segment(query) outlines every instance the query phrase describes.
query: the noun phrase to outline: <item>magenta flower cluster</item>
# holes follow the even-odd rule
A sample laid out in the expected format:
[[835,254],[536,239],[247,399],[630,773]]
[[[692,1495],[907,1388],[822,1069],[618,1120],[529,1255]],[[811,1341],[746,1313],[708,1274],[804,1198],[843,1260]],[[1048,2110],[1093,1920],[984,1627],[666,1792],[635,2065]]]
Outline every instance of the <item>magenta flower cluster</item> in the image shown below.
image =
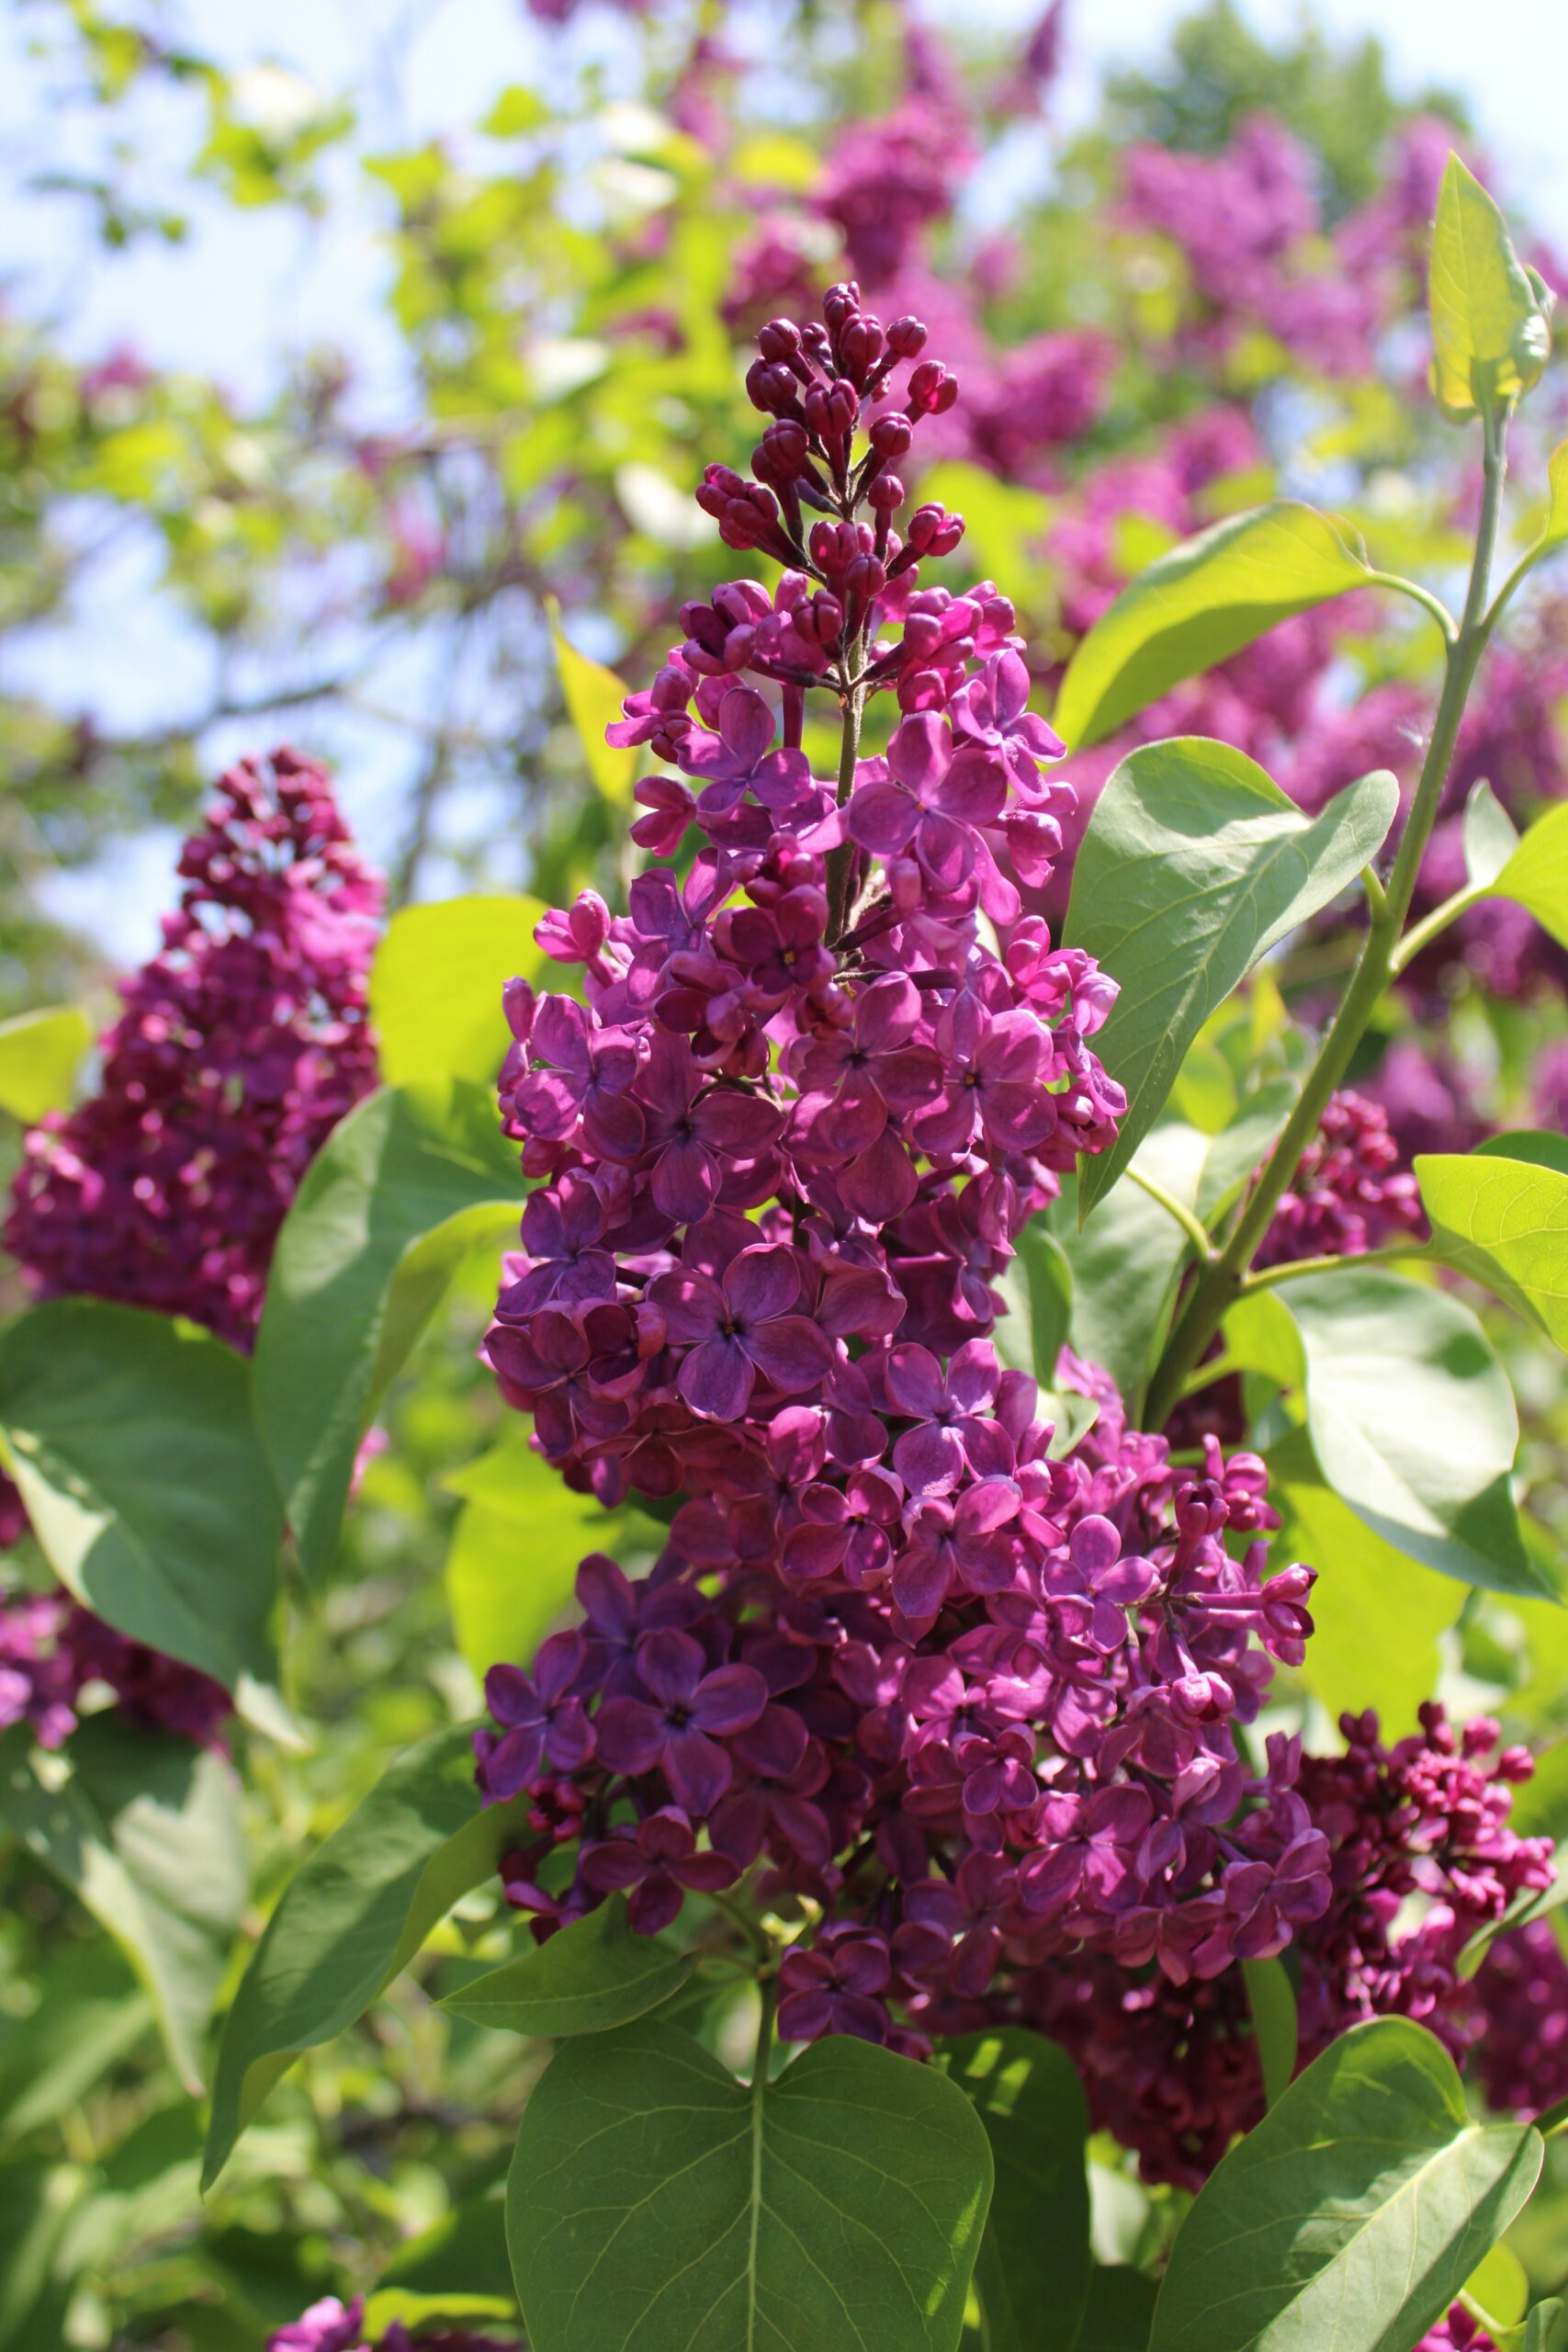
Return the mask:
[[[203,826],[185,843],[178,869],[185,885],[159,951],[122,989],[123,1013],[102,1039],[99,1090],[69,1116],[51,1115],[28,1135],[4,1237],[35,1296],[89,1295],[186,1316],[247,1352],[258,1321],[276,1235],[306,1168],[339,1118],[377,1082],[367,995],[383,886],[355,852],[323,768],[285,748],[230,769]],[[67,1737],[85,1685],[107,1684],[128,1716],[220,1748],[229,1695],[205,1674],[126,1638],[61,1595],[0,1597],[0,1727],[25,1718],[46,1747]],[[15,1484],[0,1487],[0,1544],[14,1545],[28,1525]]]
[[[1407,2015],[1438,2036],[1458,2060],[1482,2042],[1481,2065],[1489,2070],[1492,2000],[1459,1970],[1465,1945],[1522,1895],[1549,1887],[1553,1878],[1551,1839],[1521,1838],[1507,1824],[1512,1787],[1529,1777],[1532,1760],[1522,1747],[1496,1751],[1497,1725],[1481,1718],[1456,1729],[1435,1702],[1420,1710],[1420,1731],[1389,1747],[1381,1741],[1376,1716],[1343,1717],[1344,1755],[1302,1758],[1295,1792],[1331,1857],[1328,1903],[1295,1934],[1302,2064],[1350,2026],[1379,2015]],[[1096,2123],[1138,2152],[1145,2177],[1198,2188],[1237,2132],[1252,2127],[1263,2107],[1246,1991],[1238,1973],[1183,1985],[1148,1970],[1134,1977],[1093,1957],[1024,1984],[1024,2018],[1067,2046],[1081,2070]]]
[[1543,1917],[1509,1930],[1495,1939],[1473,1984],[1484,2015],[1484,2025],[1474,2059],[1491,2107],[1533,2114],[1568,2098],[1568,1965],[1554,1920]]
[[[825,1908],[827,1926],[783,1963],[780,2031],[794,2039],[848,2030],[910,2051],[987,2019],[998,1987],[1053,1973],[1066,1954],[1096,1951],[1184,1983],[1280,1948],[1328,1902],[1327,1848],[1294,1789],[1295,1752],[1277,1743],[1265,1781],[1251,1778],[1235,1738],[1266,1694],[1272,1657],[1300,1662],[1312,1572],[1291,1568],[1266,1581],[1260,1540],[1234,1560],[1223,1538],[1269,1524],[1259,1463],[1240,1455],[1199,1480],[1171,1468],[1165,1441],[1128,1431],[1109,1386],[1066,1356],[1062,1373],[1100,1404],[1099,1422],[1066,1459],[1053,1459],[1028,1379],[986,1368],[989,1396],[972,1384],[979,1355],[970,1342],[925,1421],[896,1408],[866,1427],[863,1461],[838,1485],[827,1482],[828,1413],[797,1408],[780,1414],[744,1484],[735,1477],[680,1507],[658,1568],[637,1585],[598,1555],[579,1571],[582,1626],[547,1640],[529,1672],[502,1664],[486,1680],[496,1729],[478,1735],[480,1782],[489,1800],[530,1793],[535,1840],[502,1863],[507,1895],[548,1931],[626,1891],[634,1925],[651,1934],[671,1923],[687,1892],[721,1892],[761,1860],[761,1893],[805,1894]],[[899,1452],[908,1466],[948,1453],[953,1484],[904,1500]]]
[[513,2339],[503,2343],[491,2335],[446,2329],[423,2330],[413,2337],[402,2322],[394,2322],[372,2342],[365,2327],[365,2299],[360,2295],[345,2305],[336,2297],[324,2298],[310,2306],[299,2319],[271,2334],[265,2352],[517,2352]]
[[28,1135],[4,1238],[37,1296],[89,1295],[188,1316],[243,1348],[254,1333],[275,1235],[306,1168],[334,1124],[376,1081],[375,1050],[367,1022],[367,977],[382,897],[381,883],[354,852],[324,769],[286,749],[266,761],[244,760],[220,779],[216,807],[182,852],[179,909],[164,919],[163,948],[122,988],[123,1013],[101,1041],[102,1074],[97,1093],[70,1115],[52,1114]]
[[[1023,910],[1013,874],[1047,876],[1070,797],[1041,773],[1059,747],[1032,714],[1010,607],[989,582],[961,595],[919,584],[920,561],[958,543],[961,522],[928,505],[892,528],[905,494],[890,466],[957,391],[913,319],[883,329],[847,286],[829,293],[823,326],[768,325],[749,387],[768,424],[752,481],[710,467],[701,495],[730,544],[765,548],[786,567],[776,592],[743,580],[682,615],[689,634],[612,736],[648,743],[682,773],[639,784],[637,839],[661,854],[702,842],[683,881],[667,867],[638,877],[623,919],[589,896],[540,925],[541,944],[583,970],[583,1001],[508,989],[513,1035],[501,1100],[535,1190],[486,1346],[505,1396],[532,1414],[545,1456],[606,1501],[682,1495],[658,1571],[635,1588],[605,1559],[581,1570],[582,1629],[551,1637],[529,1671],[496,1667],[479,1760],[487,1797],[534,1796],[536,1842],[507,1864],[508,1894],[548,1928],[623,1889],[646,1931],[764,1857],[772,1879],[824,1905],[829,1925],[785,1965],[781,2029],[805,2037],[838,2026],[918,2046],[981,2003],[997,1967],[1029,1968],[1085,1944],[1188,1978],[1280,1947],[1326,1902],[1326,1848],[1304,1818],[1284,1756],[1255,1784],[1234,1736],[1257,1712],[1274,1657],[1300,1660],[1311,1571],[1265,1576],[1265,1545],[1225,1546],[1272,1524],[1256,1460],[1177,1475],[1163,1442],[1128,1432],[1113,1389],[1065,1358],[1063,1374],[1093,1393],[1098,1428],[1062,1461],[1029,1377],[1002,1368],[990,1338],[1013,1238],[1078,1155],[1110,1142],[1122,1099],[1088,1048],[1112,989]],[[820,683],[850,714],[840,790],[815,779],[801,745],[804,693]],[[854,712],[878,690],[896,699],[886,751],[854,758]]]
[[1255,1262],[1263,1267],[1304,1258],[1357,1256],[1403,1237],[1420,1234],[1424,1222],[1417,1182],[1411,1170],[1399,1166],[1400,1153],[1382,1104],[1346,1089],[1333,1095],[1325,1108],[1316,1136],[1303,1153],[1290,1189],[1282,1194]]
[[122,1716],[133,1723],[166,1730],[220,1753],[226,1752],[225,1728],[232,1709],[228,1690],[207,1675],[122,1634],[60,1591],[0,1597],[0,1731],[25,1721],[44,1748],[58,1748],[75,1728],[80,1694],[88,1684],[107,1687]]

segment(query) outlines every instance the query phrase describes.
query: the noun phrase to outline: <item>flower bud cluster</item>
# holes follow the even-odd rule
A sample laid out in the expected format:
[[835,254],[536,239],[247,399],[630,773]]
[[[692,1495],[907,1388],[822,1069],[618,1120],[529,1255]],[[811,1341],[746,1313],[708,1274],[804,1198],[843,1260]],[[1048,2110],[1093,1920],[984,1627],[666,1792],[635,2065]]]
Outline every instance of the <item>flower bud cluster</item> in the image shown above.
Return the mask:
[[[1522,1747],[1496,1751],[1497,1725],[1481,1718],[1454,1728],[1435,1702],[1420,1709],[1420,1731],[1386,1747],[1374,1715],[1343,1716],[1344,1755],[1300,1758],[1294,1789],[1330,1854],[1331,1892],[1325,1907],[1295,1936],[1301,2060],[1305,2064],[1348,2027],[1380,2015],[1406,2015],[1435,2033],[1460,2060],[1482,2040],[1492,2009],[1484,1986],[1461,1974],[1461,1954],[1476,1932],[1501,1917],[1518,1896],[1551,1884],[1551,1841],[1520,1837],[1507,1826],[1512,1786],[1529,1777],[1532,1761]],[[1021,2014],[1069,2047],[1083,2074],[1095,2122],[1139,2152],[1145,2177],[1197,2188],[1238,2132],[1251,2128],[1263,2108],[1246,1988],[1238,1973],[1184,1985],[1147,1970],[1136,1977],[1095,1959],[1027,1981]],[[1518,2092],[1520,2077],[1505,2062],[1498,2087]]]
[[1489,2104],[1495,2109],[1534,2114],[1568,2098],[1568,1965],[1553,1919],[1541,1917],[1496,1938],[1475,1978],[1475,1991],[1484,2011],[1484,2029],[1477,2048],[1477,2064]]
[[1425,1224],[1416,1174],[1399,1165],[1400,1148],[1390,1130],[1388,1114],[1381,1103],[1348,1090],[1335,1093],[1325,1107],[1316,1135],[1304,1151],[1290,1189],[1281,1195],[1255,1262],[1261,1267],[1316,1256],[1357,1256],[1403,1236],[1418,1234]]
[[70,1115],[51,1114],[28,1135],[4,1238],[37,1296],[89,1295],[187,1316],[243,1348],[254,1333],[275,1235],[307,1166],[337,1120],[376,1082],[375,1050],[367,1022],[367,980],[382,886],[354,851],[323,768],[285,749],[267,761],[243,760],[220,779],[217,804],[179,860],[184,885],[177,911],[164,919],[163,948],[122,988],[123,1013],[101,1042],[102,1075],[97,1093]]
[[221,1754],[226,1751],[225,1731],[232,1708],[228,1691],[212,1678],[120,1634],[57,1590],[47,1594],[19,1594],[0,1600],[0,1731],[25,1720],[42,1747],[57,1749],[76,1727],[78,1702],[86,1685],[103,1685],[112,1693],[120,1714],[132,1723],[169,1731]]

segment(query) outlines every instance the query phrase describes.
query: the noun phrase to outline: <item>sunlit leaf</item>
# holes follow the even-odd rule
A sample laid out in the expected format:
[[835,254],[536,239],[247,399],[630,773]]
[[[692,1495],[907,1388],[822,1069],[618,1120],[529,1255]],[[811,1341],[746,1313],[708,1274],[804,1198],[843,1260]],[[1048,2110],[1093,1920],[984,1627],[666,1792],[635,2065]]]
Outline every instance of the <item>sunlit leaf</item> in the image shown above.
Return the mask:
[[467,1079],[492,1088],[511,1037],[502,1008],[502,990],[509,978],[538,980],[548,961],[534,941],[534,928],[546,910],[540,899],[518,895],[476,896],[407,907],[394,914],[375,956],[370,981],[370,1009],[383,1080],[392,1086],[443,1077]]
[[0,1023],[0,1107],[25,1125],[33,1125],[50,1112],[68,1109],[72,1103],[75,1074],[93,1037],[85,1014],[70,1006],[29,1012]]
[[1363,546],[1351,530],[1304,503],[1280,503],[1226,518],[1162,555],[1131,583],[1084,637],[1069,662],[1053,721],[1072,753],[1103,739],[1184,679],[1223,662],[1280,622],[1364,584],[1370,571]]
[[1269,949],[1336,897],[1378,851],[1398,806],[1394,776],[1379,771],[1348,786],[1310,821],[1256,763],[1230,746],[1199,738],[1183,738],[1139,748],[1120,763],[1100,797],[1077,860],[1066,935],[1069,944],[1089,951],[1118,982],[1120,991],[1096,1047],[1128,1094],[1128,1108],[1113,1149],[1080,1164],[1079,1206],[1086,1213],[1113,1183],[1164,1105],[1184,1056],[1207,1018]]
[[1430,300],[1434,349],[1432,374],[1434,395],[1446,414],[1459,422],[1517,398],[1540,378],[1551,350],[1551,330],[1534,285],[1514,250],[1501,210],[1456,154],[1450,153],[1439,189],[1430,268]]

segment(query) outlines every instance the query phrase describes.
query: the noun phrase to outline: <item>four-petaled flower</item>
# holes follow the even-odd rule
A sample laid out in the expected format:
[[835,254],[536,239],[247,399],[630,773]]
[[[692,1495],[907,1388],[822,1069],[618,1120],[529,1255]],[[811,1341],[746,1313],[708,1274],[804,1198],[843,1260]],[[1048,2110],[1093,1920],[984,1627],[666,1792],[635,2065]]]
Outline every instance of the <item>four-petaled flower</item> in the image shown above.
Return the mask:
[[614,1770],[637,1775],[660,1769],[678,1804],[697,1816],[709,1814],[730,1784],[732,1763],[718,1740],[746,1730],[759,1720],[770,1697],[764,1678],[752,1667],[733,1663],[708,1670],[702,1645],[687,1633],[672,1629],[649,1633],[639,1642],[637,1656],[637,1675],[649,1698],[620,1697],[604,1702],[594,1722],[600,1759]]
[[783,1246],[762,1244],[742,1250],[716,1279],[695,1271],[661,1276],[650,1286],[650,1298],[664,1315],[670,1343],[686,1350],[676,1378],[679,1391],[695,1413],[716,1421],[737,1421],[747,1414],[758,1374],[785,1395],[813,1387],[832,1366],[832,1347],[812,1318],[794,1312],[801,1295],[801,1272],[794,1252]]

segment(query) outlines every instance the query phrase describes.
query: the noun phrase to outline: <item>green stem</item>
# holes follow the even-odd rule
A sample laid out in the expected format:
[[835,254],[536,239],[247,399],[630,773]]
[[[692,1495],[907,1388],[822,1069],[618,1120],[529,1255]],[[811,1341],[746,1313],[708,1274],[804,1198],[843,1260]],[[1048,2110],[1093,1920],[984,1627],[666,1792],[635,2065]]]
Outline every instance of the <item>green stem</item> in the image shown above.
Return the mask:
[[1215,1255],[1208,1231],[1194,1213],[1162,1185],[1130,1163],[1126,1171],[1129,1177],[1179,1225],[1193,1242],[1203,1261],[1211,1261]]
[[773,1948],[766,1934],[759,1923],[750,1917],[741,1904],[724,1893],[713,1890],[705,1898],[736,1927],[751,1947],[758,1962],[764,1964],[772,1959]]
[[1395,861],[1380,907],[1374,899],[1363,945],[1353,976],[1283,1131],[1220,1255],[1201,1271],[1171,1333],[1150,1384],[1145,1408],[1146,1426],[1160,1430],[1229,1309],[1242,1294],[1251,1261],[1337,1087],[1341,1084],[1389,979],[1444,788],[1465,704],[1491,626],[1486,601],[1506,472],[1506,407],[1483,420],[1483,479],[1481,514],[1465,605],[1457,633],[1447,641],[1444,680],[1433,729]]
[[[843,807],[853,789],[866,691],[858,674],[851,682],[842,707],[842,726],[837,794],[838,806]],[[854,856],[854,844],[848,841],[828,854],[826,875],[829,906],[828,938],[831,944],[842,935],[848,922],[850,886]]]
[[1391,960],[1391,977],[1397,978],[1432,941],[1459,916],[1489,894],[1484,887],[1468,884],[1433,910],[1405,934]]
[[1368,584],[1383,587],[1403,594],[1423,606],[1438,626],[1447,643],[1452,643],[1456,634],[1456,624],[1442,601],[1419,583],[1402,575],[1374,571],[1370,576]]
[[[1348,1261],[1341,1254],[1310,1257],[1280,1263],[1246,1274],[1242,1286],[1243,1294],[1249,1295],[1296,1280],[1324,1272],[1338,1272]],[[1389,1265],[1414,1258],[1424,1259],[1427,1254],[1423,1245],[1413,1242],[1406,1246],[1396,1245],[1355,1254],[1354,1262],[1357,1267]]]

